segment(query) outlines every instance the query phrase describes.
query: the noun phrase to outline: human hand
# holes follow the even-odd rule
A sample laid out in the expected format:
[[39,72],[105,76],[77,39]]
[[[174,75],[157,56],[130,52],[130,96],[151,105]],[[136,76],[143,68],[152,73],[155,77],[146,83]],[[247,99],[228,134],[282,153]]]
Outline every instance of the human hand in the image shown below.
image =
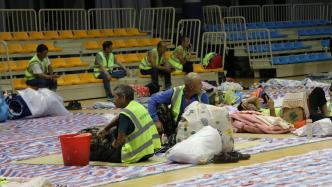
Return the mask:
[[97,137],[101,139],[104,139],[107,133],[107,131],[103,128],[101,129],[97,132]]
[[162,123],[158,120],[158,121],[155,122],[155,124],[157,128],[159,134],[162,134],[164,131]]

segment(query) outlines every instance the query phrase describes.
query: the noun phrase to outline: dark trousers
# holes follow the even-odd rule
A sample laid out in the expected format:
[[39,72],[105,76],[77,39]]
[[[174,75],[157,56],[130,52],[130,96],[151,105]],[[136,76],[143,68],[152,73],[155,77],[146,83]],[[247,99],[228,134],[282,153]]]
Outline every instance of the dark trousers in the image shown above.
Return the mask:
[[26,84],[32,87],[41,88],[47,88],[51,90],[56,90],[57,86],[57,81],[53,79],[43,79],[35,78],[37,79],[28,80],[27,79]]
[[140,71],[142,75],[151,75],[151,77],[152,83],[159,86],[159,75],[163,75],[165,80],[165,87],[167,88],[171,87],[171,76],[169,72],[155,68],[152,68],[148,70],[143,70],[141,69]]
[[111,93],[111,87],[110,82],[107,77],[107,76],[104,72],[100,72],[100,75],[96,78],[101,79],[103,80],[103,84],[106,95],[106,97],[113,97]]
[[183,65],[183,70],[181,70],[187,74],[191,72],[193,72],[193,62],[188,61],[184,64]]
[[116,128],[112,128],[103,140],[97,137],[98,130],[102,128],[103,127],[94,127],[92,128],[88,128],[80,131],[77,133],[91,133],[92,137],[91,143],[90,146],[90,161],[99,161],[108,162],[121,163],[121,147],[116,149],[115,149],[111,146],[113,141],[115,140],[115,134],[117,133],[117,129]]

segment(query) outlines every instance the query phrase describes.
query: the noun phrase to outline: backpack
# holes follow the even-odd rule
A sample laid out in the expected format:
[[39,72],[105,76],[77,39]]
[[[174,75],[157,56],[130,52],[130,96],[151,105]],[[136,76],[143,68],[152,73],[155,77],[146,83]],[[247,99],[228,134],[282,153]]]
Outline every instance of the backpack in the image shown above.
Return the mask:
[[207,69],[213,69],[222,68],[222,56],[216,53],[212,52],[211,52],[207,54],[206,54],[203,60],[203,66]]
[[111,76],[114,78],[122,78],[126,76],[126,73],[124,69],[120,68],[116,68],[112,70],[114,71],[111,72]]

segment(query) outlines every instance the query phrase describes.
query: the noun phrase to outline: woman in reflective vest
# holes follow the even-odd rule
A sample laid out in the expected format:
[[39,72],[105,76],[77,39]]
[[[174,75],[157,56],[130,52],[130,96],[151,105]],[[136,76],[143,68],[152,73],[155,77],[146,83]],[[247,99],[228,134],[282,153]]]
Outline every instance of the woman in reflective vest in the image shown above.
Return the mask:
[[178,71],[183,71],[181,72],[189,73],[193,71],[193,66],[192,62],[189,61],[190,55],[190,50],[191,45],[188,37],[182,37],[181,41],[181,45],[177,46],[175,50],[172,53],[169,59],[168,58],[168,63],[174,68]]

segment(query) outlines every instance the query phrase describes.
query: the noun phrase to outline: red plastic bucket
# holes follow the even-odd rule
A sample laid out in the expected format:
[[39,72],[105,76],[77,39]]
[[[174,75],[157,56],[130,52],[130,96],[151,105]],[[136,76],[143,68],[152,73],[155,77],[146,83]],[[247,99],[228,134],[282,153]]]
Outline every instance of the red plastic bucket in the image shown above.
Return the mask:
[[90,150],[91,133],[85,133],[83,134],[68,134],[60,135],[59,137],[61,145],[64,164],[66,166],[84,166],[89,164]]

